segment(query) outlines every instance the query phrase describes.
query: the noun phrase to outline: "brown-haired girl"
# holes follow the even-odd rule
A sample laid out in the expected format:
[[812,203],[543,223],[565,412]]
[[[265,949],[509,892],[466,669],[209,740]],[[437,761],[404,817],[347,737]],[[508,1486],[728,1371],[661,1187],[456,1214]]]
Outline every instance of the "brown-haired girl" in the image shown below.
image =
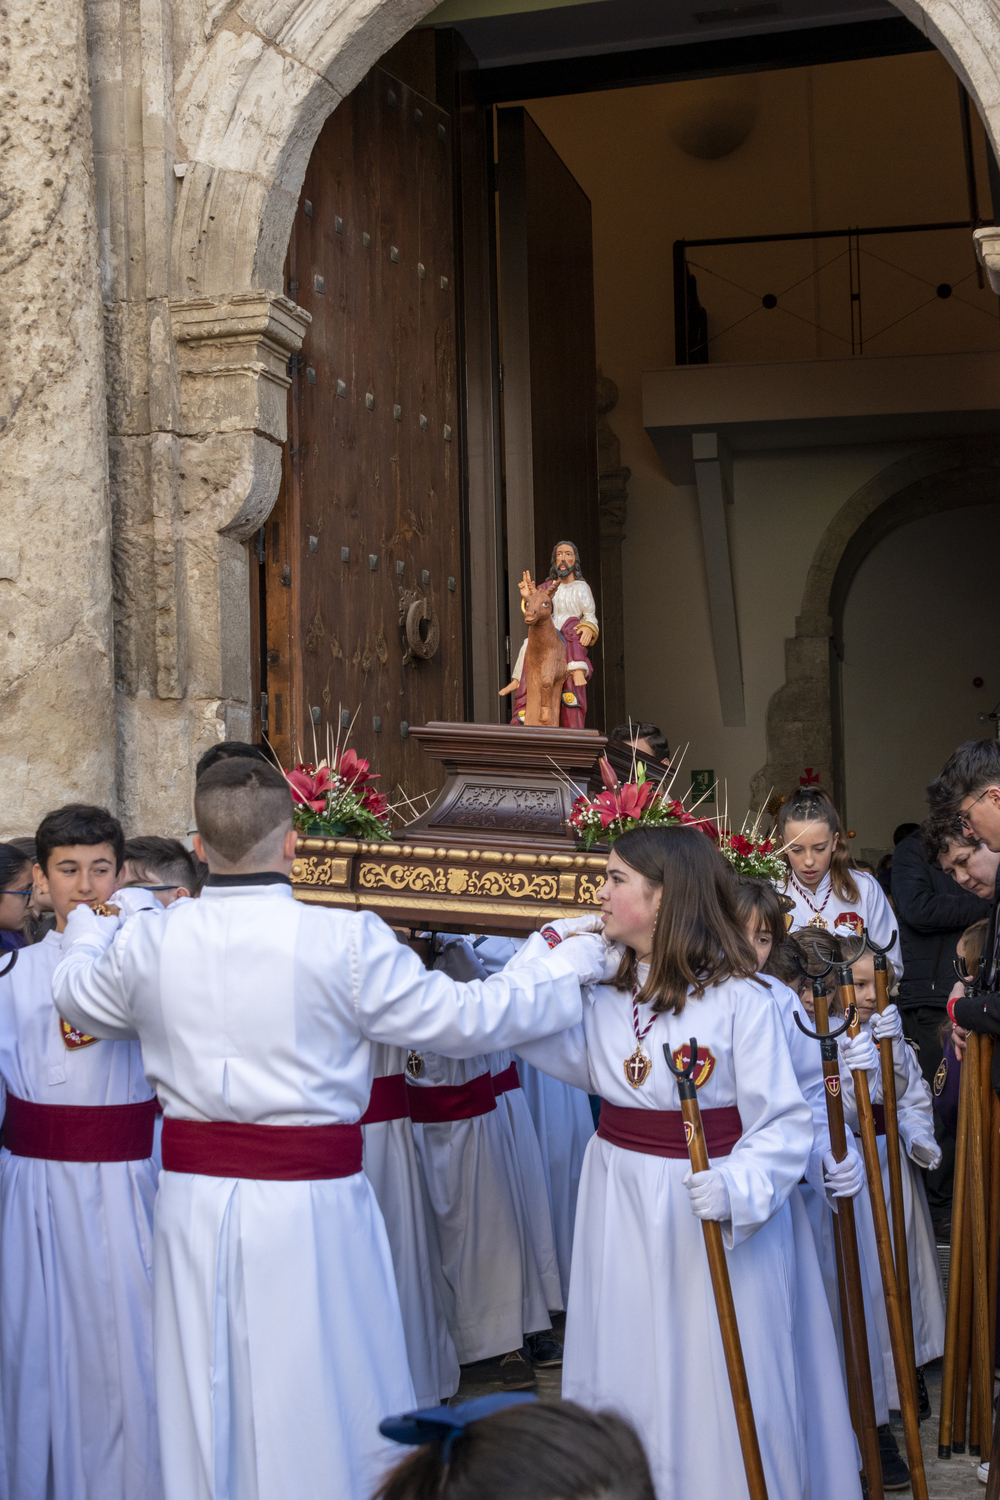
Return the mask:
[[[874,876],[851,866],[847,835],[836,807],[825,792],[816,787],[798,788],[778,809],[778,833],[788,871],[784,892],[794,903],[789,930],[812,926],[834,932],[859,933],[863,924],[878,947],[887,948],[897,925],[886,897]],[[902,957],[897,935],[889,951],[898,978],[902,976]]]
[[[730,1500],[744,1472],[700,1219],[718,1220],[722,1229],[769,1495],[780,1500],[816,1493],[804,1392],[821,1384],[822,1372],[802,1379],[794,1328],[802,1309],[789,1197],[802,1175],[814,1144],[811,1115],[798,1086],[776,1002],[756,973],[757,962],[734,903],[732,873],[701,831],[674,827],[633,829],[615,841],[601,897],[605,936],[622,948],[615,982],[584,989],[584,1019],[577,1028],[518,1049],[532,1064],[602,1099],[598,1134],[588,1145],[579,1194],[565,1343],[563,1395],[591,1409],[613,1406],[628,1413],[647,1449],[658,1494]],[[698,1043],[697,1081],[711,1169],[691,1174],[676,1087],[663,1050],[684,1061],[692,1036]],[[859,1496],[849,1424],[826,1455],[824,1496]],[[533,934],[513,962],[524,962],[546,941],[559,941],[559,923],[549,935]]]

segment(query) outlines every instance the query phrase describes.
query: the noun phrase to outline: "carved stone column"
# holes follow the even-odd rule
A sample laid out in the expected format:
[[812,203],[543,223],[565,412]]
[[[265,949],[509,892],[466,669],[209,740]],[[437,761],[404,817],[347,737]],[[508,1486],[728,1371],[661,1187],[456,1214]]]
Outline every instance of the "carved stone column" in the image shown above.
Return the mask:
[[624,655],[623,594],[621,550],[627,513],[627,485],[631,471],[620,462],[620,442],[606,419],[618,402],[618,388],[612,380],[604,376],[599,366],[597,383],[599,478],[599,506],[601,541],[602,593],[600,620],[604,663],[607,725],[609,731],[627,718]]

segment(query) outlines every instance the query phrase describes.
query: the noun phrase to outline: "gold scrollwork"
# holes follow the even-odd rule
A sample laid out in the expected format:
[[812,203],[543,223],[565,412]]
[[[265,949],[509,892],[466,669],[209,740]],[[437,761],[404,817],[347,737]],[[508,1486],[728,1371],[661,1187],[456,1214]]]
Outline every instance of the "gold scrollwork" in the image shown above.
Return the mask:
[[472,897],[523,898],[544,901],[553,901],[557,894],[557,877],[553,874],[539,873],[535,874],[514,870],[451,868],[439,866],[370,863],[365,861],[360,867],[358,877],[359,887],[369,890],[387,888],[397,891],[410,891],[418,894],[461,895]]
[[579,904],[599,905],[599,892],[605,883],[604,878],[582,875],[578,878],[577,897]]
[[297,859],[292,870],[293,881],[297,884],[312,886],[320,886],[347,887],[349,878],[349,860],[345,858],[319,858],[312,856]]

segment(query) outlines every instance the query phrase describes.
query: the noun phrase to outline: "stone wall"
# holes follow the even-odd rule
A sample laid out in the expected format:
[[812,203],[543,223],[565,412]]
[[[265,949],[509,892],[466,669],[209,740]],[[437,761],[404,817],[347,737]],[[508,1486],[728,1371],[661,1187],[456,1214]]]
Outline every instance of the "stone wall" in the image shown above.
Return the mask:
[[109,804],[114,798],[114,724],[112,690],[110,532],[107,434],[90,106],[83,12],[72,0],[4,0],[0,13],[0,435],[0,781],[0,837],[29,833],[52,804],[81,798]]

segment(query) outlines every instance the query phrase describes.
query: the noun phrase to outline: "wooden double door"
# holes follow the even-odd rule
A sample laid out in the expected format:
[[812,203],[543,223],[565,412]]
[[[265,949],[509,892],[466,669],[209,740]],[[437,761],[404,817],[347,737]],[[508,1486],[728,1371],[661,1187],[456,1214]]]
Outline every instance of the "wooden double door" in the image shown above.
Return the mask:
[[[377,66],[327,121],[312,154],[294,221],[286,265],[286,293],[312,315],[301,353],[290,364],[289,427],[279,499],[258,543],[262,729],[286,766],[325,753],[327,734],[354,722],[351,744],[372,762],[389,801],[437,790],[441,769],[422,755],[408,728],[431,720],[508,719],[510,700],[497,697],[524,634],[516,585],[525,567],[544,577],[553,544],[565,537],[576,541],[601,615],[592,262],[589,202],[523,109],[499,111],[499,194],[494,195],[494,117],[455,88],[449,109]],[[587,726],[603,728],[603,694],[598,644]]]
[[408,736],[409,724],[463,718],[460,464],[459,459],[451,121],[447,112],[376,67],[326,123],[310,160],[291,236],[286,269],[288,292],[313,318],[292,370],[289,434],[279,500],[266,531],[266,680],[268,736],[284,762],[313,758],[313,733],[323,755],[328,733],[353,721],[352,742],[381,775],[380,789],[393,801],[400,785],[412,796],[428,779],[428,763]]

